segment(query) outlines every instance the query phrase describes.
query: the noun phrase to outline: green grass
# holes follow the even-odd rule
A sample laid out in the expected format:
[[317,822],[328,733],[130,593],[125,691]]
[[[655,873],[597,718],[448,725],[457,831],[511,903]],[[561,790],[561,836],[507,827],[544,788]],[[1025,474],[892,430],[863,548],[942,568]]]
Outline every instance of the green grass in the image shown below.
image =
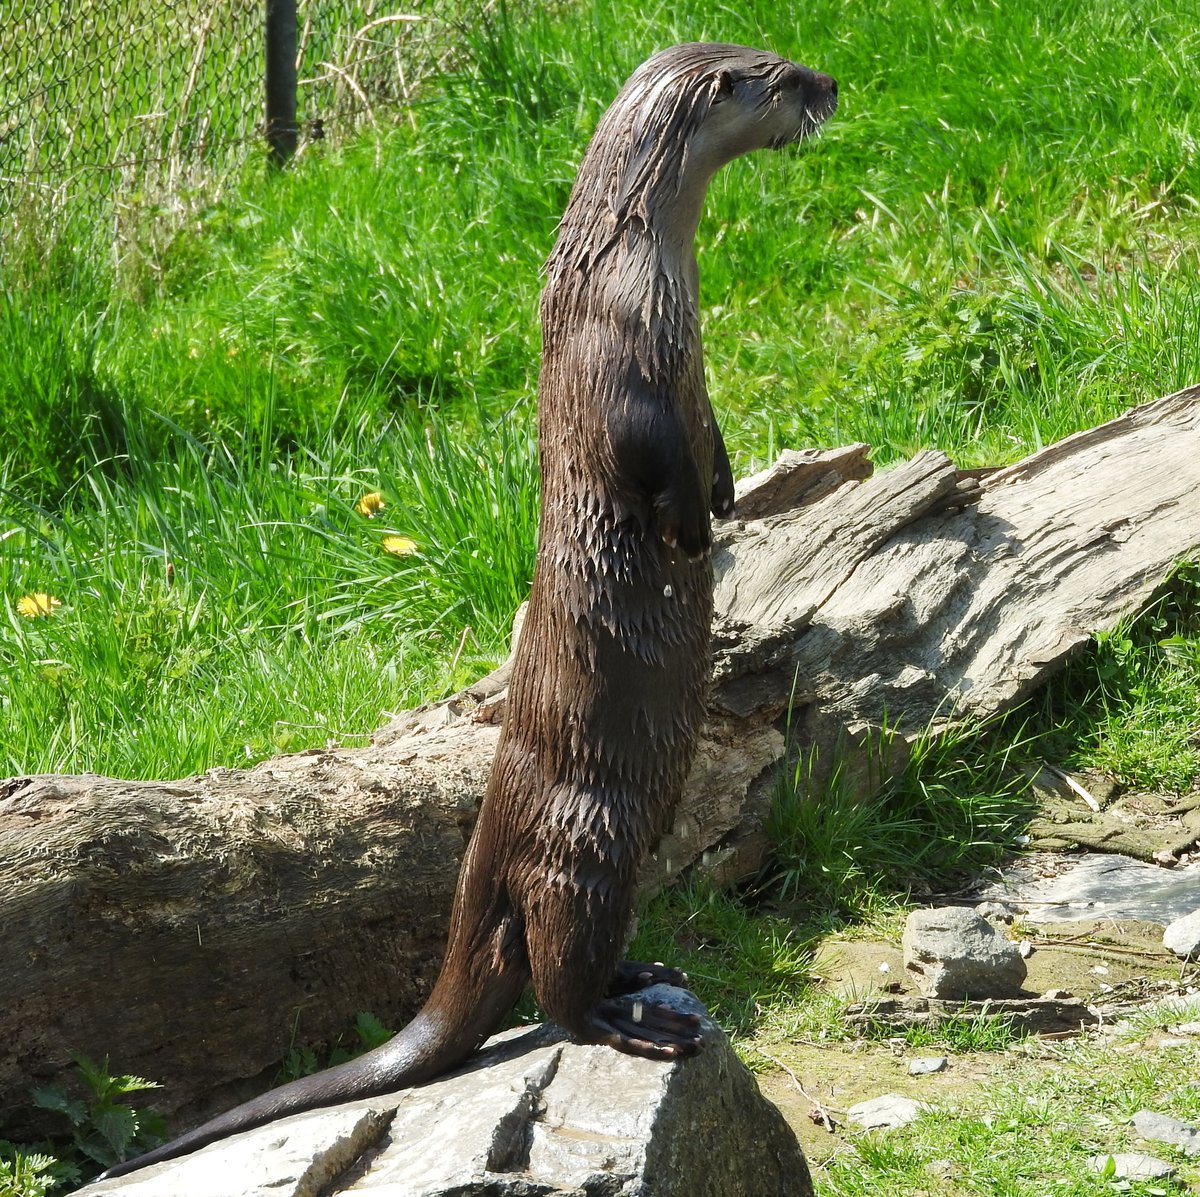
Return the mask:
[[699,883],[662,892],[643,906],[628,954],[631,959],[664,961],[687,972],[691,986],[723,1028],[738,1037],[751,1031],[766,1009],[798,1002],[805,995],[810,982],[812,932],[771,911],[754,911],[735,898]]
[[[842,110],[809,150],[742,159],[717,178],[700,238],[710,382],[740,470],[786,446],[868,439],[882,462],[937,444],[964,462],[1003,461],[1200,376],[1199,161],[1193,152],[1198,85],[1187,63],[1198,38],[1184,5],[1163,0],[1135,17],[1113,0],[1021,8],[891,1],[866,11],[819,3],[798,27],[788,15],[600,3],[531,13],[502,5],[464,31],[464,54],[397,120],[346,144],[317,143],[283,176],[267,179],[257,158],[208,195],[198,183],[175,213],[133,203],[123,223],[74,224],[30,258],[12,251],[0,311],[8,352],[0,358],[0,464],[3,592],[8,609],[25,593],[59,587],[65,605],[52,620],[0,624],[0,654],[18,670],[4,696],[9,769],[98,767],[140,776],[178,772],[368,732],[382,711],[442,692],[470,667],[495,658],[528,574],[537,485],[502,476],[446,509],[439,499],[465,479],[437,477],[445,463],[531,461],[538,274],[587,134],[622,78],[652,47],[687,36],[769,43],[841,78]],[[390,478],[406,534],[439,544],[413,562],[385,559],[347,511],[354,492]],[[413,450],[425,426],[456,453],[433,458]],[[171,595],[161,594],[166,557],[180,554]],[[450,520],[434,538],[417,525]]]
[[[23,209],[0,254],[0,774],[91,769],[128,777],[168,777],[333,741],[360,744],[391,711],[455,689],[497,661],[530,579],[538,501],[533,430],[539,274],[588,134],[622,80],[653,48],[692,37],[765,44],[837,76],[842,110],[808,149],[742,159],[717,177],[699,239],[709,386],[740,473],[788,448],[868,440],[883,464],[933,445],[965,464],[1002,463],[1200,378],[1200,76],[1192,69],[1200,36],[1190,0],[887,1],[855,7],[824,0],[795,9],[597,1],[553,6],[492,5],[480,19],[440,27],[459,49],[404,112],[383,110],[361,137],[312,144],[288,172],[270,178],[258,153],[237,167],[199,164],[174,195],[148,185],[95,219]],[[1143,618],[1104,637],[1034,708],[978,733],[920,740],[905,776],[874,797],[834,785],[821,802],[802,801],[804,775],[781,792],[772,826],[781,849],[773,881],[750,905],[702,891],[662,895],[644,914],[635,953],[682,963],[720,1019],[741,1034],[768,1023],[806,1027],[808,932],[783,914],[805,907],[811,926],[882,916],[913,889],[995,858],[1030,809],[1020,765],[1026,756],[1106,769],[1128,784],[1185,792],[1200,774],[1200,600],[1193,566]],[[1082,1122],[1039,1135],[1023,1104],[1013,1124],[947,1129],[936,1150],[960,1161],[967,1191],[1038,1196],[1053,1186],[1030,1152],[1082,1151],[1091,1096],[1071,1096]],[[914,1192],[937,1186],[902,1170],[928,1150],[901,1135],[827,1170],[825,1193]],[[126,70],[113,77],[110,115],[76,114],[120,151],[120,110],[137,111],[149,82]],[[61,601],[51,616],[24,618],[19,600],[42,591]],[[220,78],[201,82],[195,101],[221,115]],[[386,533],[412,538],[417,553],[392,557],[381,548]],[[372,490],[387,506],[369,520],[354,505]],[[1075,1171],[1055,1193],[1094,1192]]]
[[1097,637],[1094,653],[1070,668],[1042,698],[1042,721],[1054,730],[1046,749],[1067,766],[1103,770],[1128,787],[1182,793],[1195,785],[1200,769],[1200,565],[1183,564],[1172,579],[1137,618]]
[[[1003,1051],[1026,1037],[1024,1033],[1013,1025],[1013,1018],[1002,1015],[978,1015],[945,1018],[933,1025],[917,1025],[906,1027],[898,1038],[908,1050],[920,1050],[936,1047],[958,1054]],[[877,1031],[867,1036],[888,1039],[897,1039],[894,1027],[880,1026]]]
[[[1040,737],[1026,731],[1027,712],[1020,712],[986,726],[923,733],[914,740],[902,771],[876,788],[855,777],[859,771],[849,765],[854,754],[836,760],[826,776],[811,757],[801,759],[790,774],[782,773],[766,827],[775,851],[768,884],[782,896],[815,911],[858,921],[876,919],[915,889],[924,891],[996,862],[1035,810],[1028,774],[1022,769]],[[878,746],[867,756],[878,758],[890,750]],[[867,765],[867,775],[879,777],[878,766]],[[890,737],[886,730],[879,735],[881,745]]]
[[[9,496],[0,503],[5,549],[0,558],[0,666],[8,683],[0,698],[0,773],[91,770],[130,777],[177,775],[326,742],[362,743],[386,713],[467,682],[502,657],[511,613],[526,594],[531,574],[536,486],[532,444],[522,430],[495,429],[475,447],[415,412],[388,422],[365,412],[338,436],[282,453],[261,428],[211,450],[174,427],[172,453],[157,458],[143,446],[97,464],[52,508]],[[49,593],[62,603],[50,617],[26,619],[17,611],[21,596]],[[355,503],[370,490],[382,492],[387,506],[371,520],[357,513]],[[417,552],[397,558],[382,548],[387,533],[414,540]]]
[[940,1108],[900,1131],[855,1135],[851,1151],[839,1153],[816,1173],[817,1188],[822,1197],[864,1197],[875,1194],[987,1194],[991,1197],[1092,1197],[1099,1193],[1160,1197],[1184,1191],[1178,1182],[1107,1180],[1088,1166],[1090,1156],[1142,1150],[1176,1165],[1181,1183],[1190,1192],[1200,1180],[1196,1164],[1174,1148],[1138,1142],[1125,1123],[1140,1108],[1151,1108],[1193,1122],[1200,1116],[1200,1098],[1194,1081],[1200,1062],[1200,1048],[1188,1047],[1139,1055],[1122,1054],[1086,1042],[1056,1048],[1054,1066],[1008,1058],[981,1090],[938,1104]]
[[1003,460],[1196,378],[1200,352],[1196,127],[1198,85],[1188,65],[1198,37],[1186,5],[1164,1],[1135,15],[1114,0],[1016,8],[893,1],[858,12],[830,2],[807,7],[802,28],[787,13],[755,18],[688,5],[636,10],[614,2],[510,16],[504,7],[471,29],[463,66],[426,90],[410,117],[346,147],[315,147],[287,176],[264,187],[257,161],[218,199],[195,198],[186,219],[146,221],[96,248],[95,262],[117,259],[125,300],[115,304],[104,280],[61,280],[62,264],[22,299],[40,313],[42,287],[71,297],[53,320],[74,329],[76,371],[136,406],[164,411],[197,436],[221,436],[276,378],[282,427],[303,440],[351,391],[386,407],[422,400],[527,411],[536,365],[538,275],[585,139],[622,78],[652,47],[680,37],[705,36],[770,43],[842,78],[842,110],[812,149],[738,161],[716,180],[700,243],[713,393],[740,464],[759,462],[781,445],[856,439],[872,441],[884,461],[934,443],[969,461]]

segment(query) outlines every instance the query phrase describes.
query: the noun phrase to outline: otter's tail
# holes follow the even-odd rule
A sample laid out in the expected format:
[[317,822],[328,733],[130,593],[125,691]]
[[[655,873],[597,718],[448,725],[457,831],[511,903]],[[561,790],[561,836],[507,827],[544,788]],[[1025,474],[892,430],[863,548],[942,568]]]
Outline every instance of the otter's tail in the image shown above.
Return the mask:
[[99,1179],[106,1180],[196,1151],[208,1144],[297,1113],[362,1098],[375,1096],[420,1084],[460,1065],[490,1035],[498,1029],[520,995],[525,978],[510,974],[492,977],[486,992],[470,995],[478,1000],[464,1010],[461,990],[448,1008],[440,979],[428,1003],[404,1029],[386,1043],[361,1056],[317,1074],[295,1080],[216,1117],[171,1142],[108,1169]]

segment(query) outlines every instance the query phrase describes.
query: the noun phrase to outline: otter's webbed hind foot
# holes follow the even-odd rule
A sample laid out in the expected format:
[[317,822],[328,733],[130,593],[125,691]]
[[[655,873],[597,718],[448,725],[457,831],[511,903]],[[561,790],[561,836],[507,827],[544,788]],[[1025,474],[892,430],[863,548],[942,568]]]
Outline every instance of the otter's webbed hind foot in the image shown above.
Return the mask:
[[586,1031],[577,1038],[579,1042],[604,1044],[626,1054],[660,1060],[673,1060],[696,1054],[701,1048],[699,1016],[692,1014],[682,1014],[665,1005],[626,998],[603,1000],[588,1019]]
[[660,962],[649,963],[637,961],[619,961],[606,993],[610,997],[633,993],[655,984],[666,984],[687,989],[689,985],[687,974],[681,970],[665,965]]

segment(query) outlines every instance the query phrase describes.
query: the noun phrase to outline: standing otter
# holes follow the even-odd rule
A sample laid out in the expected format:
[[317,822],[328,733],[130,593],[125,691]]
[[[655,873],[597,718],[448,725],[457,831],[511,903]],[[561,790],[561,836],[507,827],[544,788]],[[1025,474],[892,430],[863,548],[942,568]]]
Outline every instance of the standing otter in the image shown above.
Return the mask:
[[457,1066],[499,1028],[530,980],[540,1006],[578,1042],[606,1044],[632,1054],[669,1060],[698,1050],[697,1020],[649,1003],[635,1015],[613,997],[659,979],[679,980],[674,969],[619,962],[640,862],[668,827],[693,756],[704,708],[712,598],[710,513],[731,514],[734,482],[705,388],[698,316],[698,271],[692,247],[708,183],[721,165],[754,149],[785,146],[816,130],[836,108],[836,83],[828,77],[765,52],[724,44],[685,44],[658,53],[637,69],[601,120],[580,168],[548,265],[541,304],[543,358],[538,391],[542,501],[539,547],[530,601],[514,656],[505,721],[486,795],[462,864],[443,967],[423,1010],[389,1042],[357,1059],[274,1090],[105,1175],[117,1176],[296,1112],[416,1085]]

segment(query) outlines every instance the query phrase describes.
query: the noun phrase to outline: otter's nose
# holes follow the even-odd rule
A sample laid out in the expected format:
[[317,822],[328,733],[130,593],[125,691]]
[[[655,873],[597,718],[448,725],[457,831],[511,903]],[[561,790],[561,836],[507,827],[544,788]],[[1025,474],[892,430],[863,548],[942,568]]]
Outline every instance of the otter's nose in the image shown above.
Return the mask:
[[815,111],[819,111],[825,116],[831,115],[837,108],[837,100],[838,88],[836,80],[830,76],[821,72],[812,71],[807,94],[809,106]]

